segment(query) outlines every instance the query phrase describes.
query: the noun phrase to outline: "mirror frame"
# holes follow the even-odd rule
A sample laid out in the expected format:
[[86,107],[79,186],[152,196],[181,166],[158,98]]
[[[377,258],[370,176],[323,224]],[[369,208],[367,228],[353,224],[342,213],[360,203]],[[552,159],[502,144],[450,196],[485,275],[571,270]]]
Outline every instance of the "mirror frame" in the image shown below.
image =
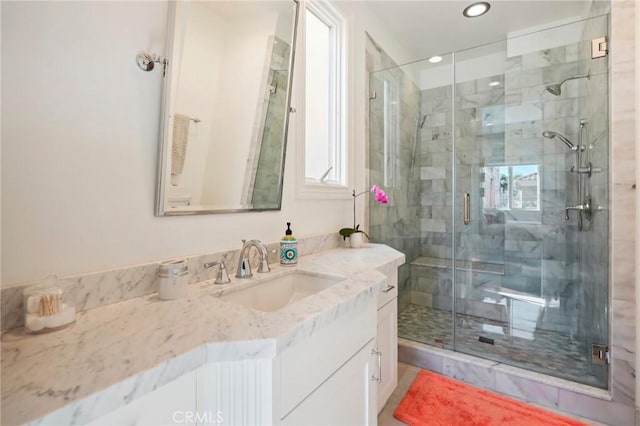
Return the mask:
[[159,139],[157,160],[156,197],[155,216],[175,216],[253,212],[270,211],[277,211],[281,210],[289,126],[291,106],[293,78],[300,10],[300,0],[289,0],[294,4],[295,8],[291,42],[291,52],[289,60],[288,90],[286,97],[286,107],[284,116],[283,131],[282,165],[279,183],[279,195],[277,207],[269,208],[208,209],[171,211],[165,209],[165,186],[169,180],[167,176],[168,154],[170,150],[169,132],[167,126],[167,122],[171,97],[171,84],[174,67],[173,62],[175,31],[175,24],[177,1],[169,1],[167,24],[167,62],[164,67],[161,100]]

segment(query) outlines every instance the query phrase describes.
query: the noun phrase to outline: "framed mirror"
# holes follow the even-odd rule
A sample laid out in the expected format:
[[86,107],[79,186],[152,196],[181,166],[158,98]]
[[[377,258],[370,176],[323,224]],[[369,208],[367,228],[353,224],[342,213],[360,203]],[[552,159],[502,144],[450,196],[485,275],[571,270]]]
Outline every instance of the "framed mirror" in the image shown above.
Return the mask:
[[279,210],[281,203],[298,11],[297,0],[255,1],[181,1],[169,2],[168,39],[168,62],[165,68],[158,168],[156,215],[161,216]]

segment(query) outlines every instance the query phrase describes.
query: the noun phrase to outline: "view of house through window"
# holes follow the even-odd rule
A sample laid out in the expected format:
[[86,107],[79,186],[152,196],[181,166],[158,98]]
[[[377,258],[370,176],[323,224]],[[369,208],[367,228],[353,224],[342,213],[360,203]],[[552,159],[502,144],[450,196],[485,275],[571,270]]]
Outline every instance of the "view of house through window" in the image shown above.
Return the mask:
[[490,166],[482,168],[481,177],[483,184],[483,188],[482,192],[484,208],[494,208],[502,210],[515,210],[515,209],[536,211],[540,210],[540,190],[539,165],[515,165],[511,166],[506,165],[502,166]]

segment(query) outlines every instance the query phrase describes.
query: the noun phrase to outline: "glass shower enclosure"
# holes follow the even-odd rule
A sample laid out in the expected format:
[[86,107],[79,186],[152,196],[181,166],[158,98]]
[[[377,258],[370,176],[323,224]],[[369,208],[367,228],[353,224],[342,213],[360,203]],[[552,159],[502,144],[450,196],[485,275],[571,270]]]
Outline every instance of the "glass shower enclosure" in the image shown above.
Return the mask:
[[512,37],[499,42],[449,54],[437,65],[425,60],[399,66],[388,66],[370,73],[370,92],[378,94],[370,101],[369,180],[386,188],[392,204],[383,207],[369,203],[369,226],[373,239],[404,251],[408,262],[400,269],[398,333],[399,337],[602,388],[609,386],[606,354],[609,338],[608,281],[608,168],[608,57],[592,58],[592,40],[608,35],[608,16],[602,16]]

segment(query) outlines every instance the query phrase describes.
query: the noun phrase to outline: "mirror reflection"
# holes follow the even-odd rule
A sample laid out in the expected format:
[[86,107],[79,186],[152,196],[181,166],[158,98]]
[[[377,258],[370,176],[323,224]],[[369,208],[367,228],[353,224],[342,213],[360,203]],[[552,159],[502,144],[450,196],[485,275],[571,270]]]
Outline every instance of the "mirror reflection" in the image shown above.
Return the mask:
[[185,1],[171,2],[168,34],[169,60],[165,81],[157,208],[157,215],[173,215],[280,209],[286,140],[297,10],[297,1],[282,0],[278,1]]

